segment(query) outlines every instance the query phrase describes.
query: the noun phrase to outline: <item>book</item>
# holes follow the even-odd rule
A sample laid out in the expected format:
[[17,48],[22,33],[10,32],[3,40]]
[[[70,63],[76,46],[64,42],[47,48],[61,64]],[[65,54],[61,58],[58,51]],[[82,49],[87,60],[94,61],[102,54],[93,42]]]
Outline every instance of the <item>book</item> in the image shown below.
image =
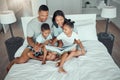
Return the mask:
[[73,45],[66,46],[61,48],[59,47],[47,45],[45,45],[45,47],[48,51],[55,52],[59,54],[63,54],[64,52],[68,52],[72,50],[72,49],[76,49],[77,44],[73,44]]

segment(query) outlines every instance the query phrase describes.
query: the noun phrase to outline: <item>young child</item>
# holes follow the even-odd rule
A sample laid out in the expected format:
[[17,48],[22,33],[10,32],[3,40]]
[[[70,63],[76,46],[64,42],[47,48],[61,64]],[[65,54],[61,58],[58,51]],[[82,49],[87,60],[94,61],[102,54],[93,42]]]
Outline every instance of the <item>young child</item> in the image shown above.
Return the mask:
[[61,56],[60,62],[57,63],[58,67],[59,65],[59,70],[57,71],[65,73],[67,72],[63,69],[63,65],[65,62],[66,61],[73,57],[78,57],[76,56],[84,55],[85,54],[85,50],[81,42],[78,37],[78,36],[74,31],[73,33],[74,22],[72,22],[68,20],[67,19],[63,25],[63,32],[59,35],[58,36],[52,43],[52,45],[58,40],[62,40],[63,44],[63,47],[68,46],[73,44],[77,44],[77,47],[74,49],[68,52],[63,53]]
[[52,37],[50,33],[51,32],[50,29],[49,25],[47,23],[43,23],[41,26],[41,33],[36,39],[36,45],[34,49],[32,47],[31,50],[28,54],[29,57],[34,59],[41,60],[42,60],[42,64],[45,64],[46,62],[46,60],[55,60],[56,56],[57,55],[52,52],[49,52],[46,50],[44,45],[49,45],[47,44],[51,43],[52,39]]

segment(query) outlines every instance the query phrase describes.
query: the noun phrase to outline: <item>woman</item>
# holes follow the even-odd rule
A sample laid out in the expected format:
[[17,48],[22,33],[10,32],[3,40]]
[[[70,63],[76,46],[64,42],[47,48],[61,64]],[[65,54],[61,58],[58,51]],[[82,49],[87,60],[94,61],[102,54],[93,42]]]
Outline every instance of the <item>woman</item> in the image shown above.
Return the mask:
[[54,12],[52,20],[53,24],[53,36],[56,37],[62,32],[64,32],[62,30],[63,24],[65,20],[65,18],[64,13],[60,10],[58,10]]
[[[52,32],[54,37],[52,38],[54,39],[61,33],[64,31],[62,30],[63,24],[65,20],[64,12],[60,10],[56,10],[53,15],[52,22],[53,22],[53,26],[52,31],[54,32]],[[61,47],[62,46],[62,42],[60,41],[58,41],[58,45],[56,46]]]

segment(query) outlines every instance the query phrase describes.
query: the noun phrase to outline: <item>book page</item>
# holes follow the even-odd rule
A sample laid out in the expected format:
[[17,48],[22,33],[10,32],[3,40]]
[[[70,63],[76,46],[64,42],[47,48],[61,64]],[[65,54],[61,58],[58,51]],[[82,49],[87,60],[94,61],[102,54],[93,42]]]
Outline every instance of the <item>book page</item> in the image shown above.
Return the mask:
[[57,52],[58,54],[62,54],[62,53],[70,51],[75,48],[76,48],[77,44],[73,44],[73,45],[62,47],[63,48],[53,46],[47,45],[45,47],[48,51]]

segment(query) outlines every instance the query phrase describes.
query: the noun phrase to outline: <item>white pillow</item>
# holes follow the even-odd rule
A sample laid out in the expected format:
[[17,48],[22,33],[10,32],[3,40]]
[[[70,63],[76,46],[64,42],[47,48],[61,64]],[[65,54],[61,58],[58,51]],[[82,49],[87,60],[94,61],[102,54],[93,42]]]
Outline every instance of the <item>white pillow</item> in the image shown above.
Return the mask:
[[78,26],[83,25],[94,24],[95,22],[95,20],[89,19],[85,20],[87,19],[83,20],[75,20],[75,24],[73,25]]
[[95,28],[96,24],[97,23],[92,23],[88,24],[80,25],[75,25],[75,31],[76,29],[80,40],[82,41],[89,40],[99,40],[97,39],[96,26]]

